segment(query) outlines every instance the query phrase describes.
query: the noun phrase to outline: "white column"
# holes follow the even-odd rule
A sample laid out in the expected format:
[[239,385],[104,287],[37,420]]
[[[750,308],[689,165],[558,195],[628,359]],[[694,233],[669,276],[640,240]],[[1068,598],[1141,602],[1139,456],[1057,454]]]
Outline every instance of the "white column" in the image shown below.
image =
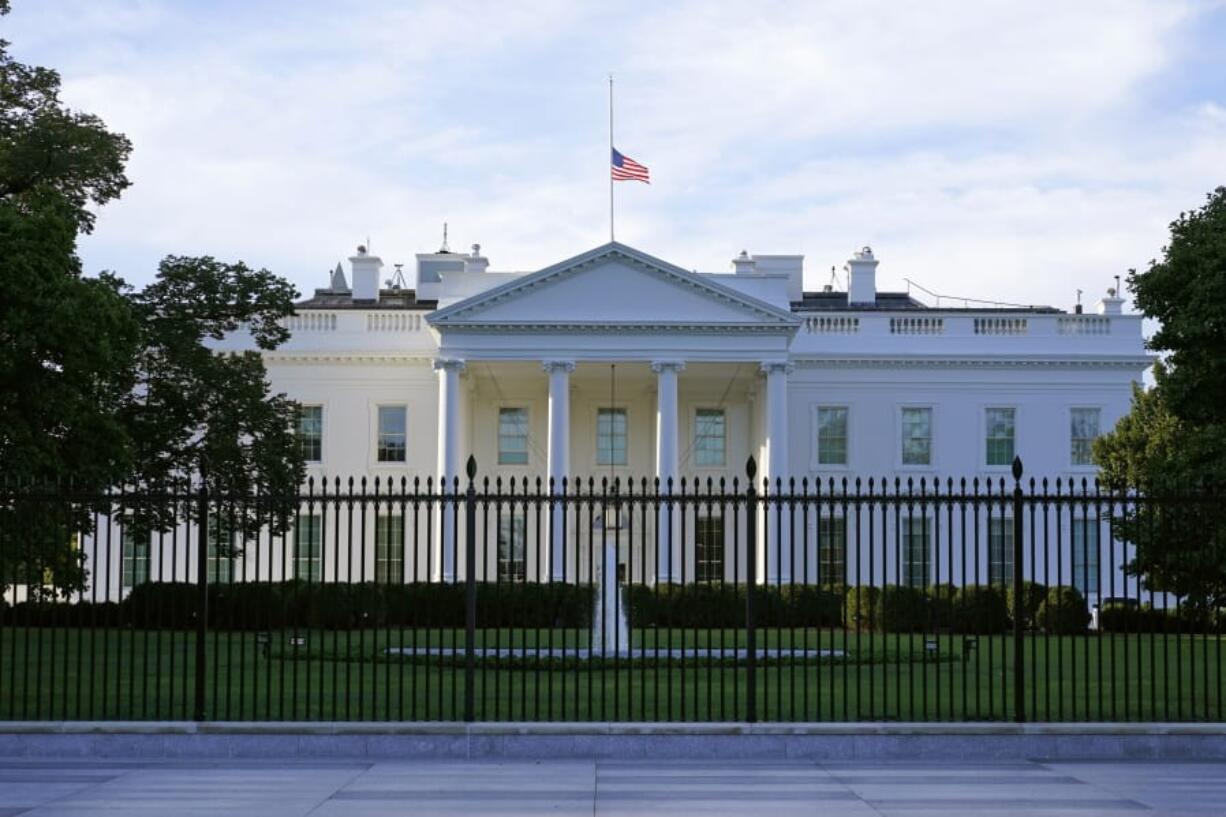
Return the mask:
[[[678,414],[678,375],[684,368],[684,363],[677,361],[654,361],[651,366],[657,375],[656,473],[659,479],[661,494],[667,495],[671,479],[673,490],[678,490],[679,465]],[[661,504],[657,521],[657,582],[682,581],[679,542],[680,533],[679,516],[673,507],[671,514],[667,505]]]
[[[768,494],[776,493],[776,479],[782,480],[783,489],[786,493],[789,472],[787,377],[792,368],[791,364],[783,362],[768,362],[760,365],[767,379],[766,391],[765,424],[766,459],[762,471],[769,481]],[[767,535],[761,538],[765,548],[766,580],[787,582],[791,580],[792,560],[790,550],[790,521],[786,507],[780,514],[778,504],[767,503],[765,513],[765,527]]]
[[[437,464],[441,493],[452,493],[455,478],[462,476],[460,462],[460,376],[466,366],[463,360],[439,359],[434,362],[434,368],[439,375],[438,432],[438,460]],[[450,582],[455,580],[456,534],[456,509],[453,503],[445,503],[440,509],[439,534],[432,563],[432,580]]]
[[[569,442],[570,432],[569,391],[569,377],[575,366],[574,361],[560,360],[551,360],[542,362],[542,367],[549,377],[548,422],[548,463],[547,478],[553,492],[561,494],[563,478],[570,476]],[[551,542],[550,551],[550,581],[561,581],[565,575],[566,549],[566,516],[563,503],[556,502],[551,506],[550,517]]]

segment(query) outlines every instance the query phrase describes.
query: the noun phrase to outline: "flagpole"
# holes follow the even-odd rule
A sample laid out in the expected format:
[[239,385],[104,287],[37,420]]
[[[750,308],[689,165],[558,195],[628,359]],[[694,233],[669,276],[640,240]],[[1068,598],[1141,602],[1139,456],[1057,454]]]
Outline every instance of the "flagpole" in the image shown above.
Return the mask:
[[614,147],[613,142],[613,75],[609,73],[609,148],[606,165],[609,178],[609,210],[610,242],[614,242],[614,183],[611,169],[612,155]]

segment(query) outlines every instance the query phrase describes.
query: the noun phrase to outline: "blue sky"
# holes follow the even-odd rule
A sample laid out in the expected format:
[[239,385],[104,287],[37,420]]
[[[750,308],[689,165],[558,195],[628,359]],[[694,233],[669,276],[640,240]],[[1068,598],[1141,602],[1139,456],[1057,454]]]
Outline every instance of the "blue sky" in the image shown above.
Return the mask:
[[480,242],[495,269],[536,269],[607,239],[607,74],[617,75],[617,147],[652,168],[653,185],[618,184],[618,239],[688,268],[724,272],[737,251],[806,254],[807,286],[817,288],[860,244],[872,244],[881,260],[880,285],[900,289],[906,276],[939,293],[1070,306],[1079,287],[1089,303],[1130,266],[1141,266],[1160,251],[1169,221],[1226,180],[1226,9],[1222,2],[928,3],[623,3],[189,2],[185,0],[19,0],[1,25],[17,59],[60,69],[68,104],[94,113],[133,139],[132,188],[101,212],[96,231],[80,247],[87,270],[112,269],[136,284],[146,282],[164,254],[209,254],[268,267],[307,289],[326,284],[326,271],[367,237],[388,265],[438,247],[442,221],[450,222],[453,249]]

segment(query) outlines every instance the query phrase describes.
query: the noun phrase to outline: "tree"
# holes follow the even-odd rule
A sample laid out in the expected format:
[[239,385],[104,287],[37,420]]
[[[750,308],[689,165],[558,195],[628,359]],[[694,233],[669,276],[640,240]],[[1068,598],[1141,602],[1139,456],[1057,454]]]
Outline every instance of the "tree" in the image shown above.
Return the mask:
[[1226,604],[1226,515],[1208,482],[1226,454],[1218,429],[1194,426],[1175,416],[1167,403],[1168,372],[1162,364],[1155,365],[1156,386],[1146,390],[1135,384],[1130,413],[1119,421],[1113,430],[1095,442],[1094,452],[1104,483],[1114,491],[1135,493],[1135,498],[1123,503],[1123,512],[1114,521],[1116,538],[1133,544],[1135,556],[1126,568],[1131,575],[1143,576],[1147,589],[1184,596],[1191,605],[1215,608]]
[[[282,531],[304,476],[304,464],[295,428],[298,406],[283,395],[271,393],[260,351],[219,353],[212,346],[231,333],[247,331],[259,350],[274,350],[290,334],[280,320],[293,313],[293,285],[264,269],[254,271],[241,262],[230,264],[208,257],[196,258],[169,256],[160,263],[157,280],[135,297],[143,328],[143,348],[138,358],[137,387],[128,411],[136,462],[132,484],[144,490],[159,491],[182,486],[203,487],[219,498],[230,498],[225,518],[243,530],[269,524]],[[174,521],[168,506],[147,521],[153,528],[165,528]],[[252,499],[258,494],[265,497],[259,504]]]
[[[90,232],[95,218],[88,208],[89,204],[101,205],[117,197],[130,184],[123,171],[132,146],[125,136],[108,131],[98,116],[66,109],[59,100],[60,78],[55,70],[18,63],[7,53],[8,42],[0,39],[0,201],[26,213],[45,207],[48,192],[66,208],[65,212],[82,232]],[[0,17],[8,13],[8,2],[0,4]]]
[[1106,483],[1115,490],[1135,492],[1147,498],[1133,504],[1117,523],[1117,535],[1135,546],[1136,557],[1127,569],[1144,577],[1149,588],[1187,596],[1190,603],[1218,607],[1226,605],[1226,503],[1222,502],[1226,479],[1226,188],[1218,187],[1200,210],[1181,214],[1171,225],[1171,237],[1159,260],[1153,260],[1144,272],[1131,271],[1127,282],[1141,311],[1161,323],[1149,346],[1164,354],[1164,363],[1155,367],[1155,385],[1147,391],[1135,387],[1130,413],[1095,444],[1094,455]]
[[[97,117],[68,110],[58,102],[59,76],[52,70],[22,65],[9,56],[6,41],[0,41],[0,293],[0,472],[5,480],[72,485],[82,491],[98,490],[123,478],[131,464],[121,409],[134,383],[132,363],[140,334],[122,281],[112,275],[84,278],[75,250],[77,233],[91,229],[94,219],[88,208],[115,198],[128,184],[122,168],[131,147],[123,136],[109,132]],[[88,528],[89,506],[46,505],[37,513],[29,504],[0,501],[0,588],[17,574],[36,575],[67,589],[81,585],[81,554],[71,548],[71,532]],[[0,16],[8,12],[8,2],[0,2]]]

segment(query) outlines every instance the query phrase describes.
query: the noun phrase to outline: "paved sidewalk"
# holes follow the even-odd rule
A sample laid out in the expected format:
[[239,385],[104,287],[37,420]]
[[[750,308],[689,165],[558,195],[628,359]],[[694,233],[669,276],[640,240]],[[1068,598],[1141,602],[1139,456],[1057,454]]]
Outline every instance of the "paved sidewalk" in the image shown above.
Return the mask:
[[1124,762],[1021,762],[976,764],[895,762],[816,763],[585,761],[498,762],[480,761],[350,762],[258,761],[113,761],[0,758],[0,817],[71,815],[220,815],[372,817],[386,815],[766,815],[770,817],[797,815],[1001,815],[1226,815],[1226,763]]

